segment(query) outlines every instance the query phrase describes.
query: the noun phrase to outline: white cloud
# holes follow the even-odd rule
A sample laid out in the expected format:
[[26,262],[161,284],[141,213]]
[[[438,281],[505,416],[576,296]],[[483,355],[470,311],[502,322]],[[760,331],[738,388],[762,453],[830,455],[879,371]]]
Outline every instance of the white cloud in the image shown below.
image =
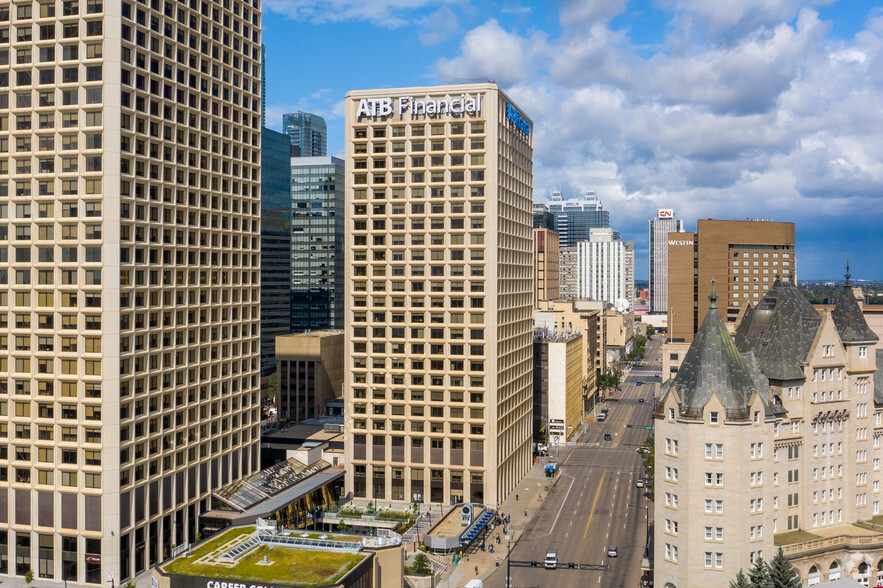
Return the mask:
[[370,22],[376,25],[389,28],[396,28],[405,26],[412,22],[417,11],[429,7],[457,3],[461,0],[265,0],[263,9],[286,15],[291,19],[306,21],[316,24],[354,20]]
[[440,79],[451,82],[462,82],[489,79],[506,86],[528,79],[534,74],[534,62],[546,48],[545,37],[542,33],[535,33],[529,38],[522,37],[515,33],[504,30],[496,20],[492,19],[465,34],[461,46],[461,55],[452,59],[442,59],[436,64]]
[[883,217],[883,112],[883,18],[872,12],[863,31],[848,40],[831,39],[829,27],[811,7],[827,4],[829,0],[667,0],[657,5],[669,11],[669,31],[677,44],[658,48],[650,55],[646,46],[636,47],[624,32],[611,29],[608,20],[621,10],[623,2],[563,2],[560,17],[564,31],[558,39],[504,29],[494,20],[465,33],[458,56],[438,61],[440,79],[494,77],[534,121],[535,200],[542,201],[556,188],[573,198],[588,189],[597,189],[617,228],[636,227],[623,237],[646,242],[646,220],[657,207],[671,207],[691,225],[696,218],[768,218],[795,222],[800,227],[820,227],[819,214],[848,223]]
[[449,6],[442,6],[441,8],[419,19],[417,23],[420,29],[419,38],[423,45],[435,45],[449,38],[459,32],[459,20],[456,13]]

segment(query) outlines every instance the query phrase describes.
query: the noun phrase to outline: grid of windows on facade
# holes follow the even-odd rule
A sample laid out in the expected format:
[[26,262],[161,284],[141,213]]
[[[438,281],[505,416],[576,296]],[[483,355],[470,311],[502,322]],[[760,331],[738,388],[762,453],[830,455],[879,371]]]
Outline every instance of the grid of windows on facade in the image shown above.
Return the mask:
[[[0,285],[0,365],[0,436],[11,443],[0,456],[0,525],[16,525],[0,535],[0,573],[20,576],[32,568],[37,578],[103,583],[102,554],[121,555],[120,581],[141,572],[171,547],[195,540],[199,501],[226,478],[256,467],[258,282],[260,15],[258,2],[214,1],[28,0],[0,5]],[[118,484],[103,477],[103,468],[119,464],[120,514],[102,513],[103,496]],[[120,37],[106,37],[105,8],[121,13]],[[107,435],[108,424],[119,422],[119,434]],[[208,477],[209,458],[214,472],[223,468],[229,473]],[[110,96],[104,82],[119,79]]]
[[332,157],[320,158],[292,158],[290,172],[291,217],[290,230],[291,260],[290,278],[291,282],[291,328],[293,332],[322,328],[341,329],[344,323],[343,309],[345,264],[344,251],[345,227],[345,170],[343,161]]
[[753,306],[768,291],[776,278],[791,278],[794,274],[794,269],[793,257],[794,247],[789,245],[732,245],[730,253],[730,289],[732,300],[728,303],[733,306],[739,306],[741,301],[747,299]]
[[[473,121],[429,122],[353,128],[354,184],[352,209],[354,256],[352,271],[353,379],[355,461],[391,461],[392,499],[443,502],[446,473],[451,494],[475,502],[484,502],[485,396],[485,179],[485,122]],[[384,496],[386,467],[357,464],[354,470],[354,495]],[[406,475],[411,494],[406,496]]]

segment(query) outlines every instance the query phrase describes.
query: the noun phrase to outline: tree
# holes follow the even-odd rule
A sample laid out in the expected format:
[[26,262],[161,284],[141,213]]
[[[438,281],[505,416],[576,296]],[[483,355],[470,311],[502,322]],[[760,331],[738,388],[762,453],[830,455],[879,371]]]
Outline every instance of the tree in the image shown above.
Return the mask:
[[769,574],[769,568],[762,558],[758,558],[756,561],[754,566],[749,570],[748,577],[752,588],[773,588]]
[[25,574],[25,580],[28,586],[30,586],[34,581],[34,571],[29,569]]
[[654,335],[655,335],[656,331],[654,326],[650,324],[649,323],[646,327],[646,334],[647,338],[649,338]]
[[616,381],[617,387],[623,376],[623,370],[622,363],[618,360],[614,360],[609,363],[607,367],[607,374],[613,377]]
[[412,568],[415,574],[423,576],[425,575],[429,575],[431,571],[431,568],[429,564],[428,558],[425,553],[421,552],[415,556],[414,563]]
[[267,393],[269,401],[274,401],[277,395],[278,379],[277,372],[273,372],[268,378],[267,389]]
[[735,579],[729,582],[729,588],[752,588],[752,586],[744,572],[740,569]]
[[801,588],[800,576],[783,554],[781,546],[768,566],[768,574],[773,588]]
[[647,450],[642,452],[643,456],[643,464],[645,477],[648,481],[648,484],[652,489],[655,472],[655,440],[653,436],[648,436],[643,445],[643,447]]

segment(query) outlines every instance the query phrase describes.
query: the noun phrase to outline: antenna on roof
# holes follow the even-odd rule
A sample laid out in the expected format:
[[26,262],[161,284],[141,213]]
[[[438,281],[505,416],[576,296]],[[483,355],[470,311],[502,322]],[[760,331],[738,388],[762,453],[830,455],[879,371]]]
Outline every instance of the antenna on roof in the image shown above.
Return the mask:
[[849,269],[849,262],[847,259],[845,279],[846,278],[845,286],[849,287],[850,285],[850,279],[851,275]]
[[712,291],[709,296],[710,304],[710,309],[717,309],[716,303],[718,296],[715,292],[715,285],[716,281],[714,277],[711,280],[712,287]]

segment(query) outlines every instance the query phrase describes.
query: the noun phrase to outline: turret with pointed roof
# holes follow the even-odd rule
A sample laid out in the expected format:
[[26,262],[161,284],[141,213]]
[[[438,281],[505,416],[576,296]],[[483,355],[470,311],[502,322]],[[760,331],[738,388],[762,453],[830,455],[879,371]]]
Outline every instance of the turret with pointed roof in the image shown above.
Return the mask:
[[822,319],[806,298],[790,280],[777,278],[773,285],[754,308],[747,311],[736,331],[735,344],[742,353],[752,352],[757,359],[762,373],[771,380],[791,380],[805,378],[801,363],[806,359]]
[[844,344],[865,343],[874,343],[878,342],[878,336],[871,330],[866,321],[855,297],[850,281],[849,265],[848,262],[845,276],[846,280],[840,296],[832,312],[832,317],[841,339]]
[[[714,393],[731,415],[743,414],[747,415],[748,403],[754,391],[758,391],[768,409],[766,379],[762,376],[756,377],[752,375],[751,360],[739,352],[719,312],[708,312],[705,317],[675,377],[663,386],[662,403],[669,392],[674,391],[681,400],[681,411],[684,416],[699,416]],[[714,292],[714,279],[710,298],[710,309],[716,309],[717,296]]]

